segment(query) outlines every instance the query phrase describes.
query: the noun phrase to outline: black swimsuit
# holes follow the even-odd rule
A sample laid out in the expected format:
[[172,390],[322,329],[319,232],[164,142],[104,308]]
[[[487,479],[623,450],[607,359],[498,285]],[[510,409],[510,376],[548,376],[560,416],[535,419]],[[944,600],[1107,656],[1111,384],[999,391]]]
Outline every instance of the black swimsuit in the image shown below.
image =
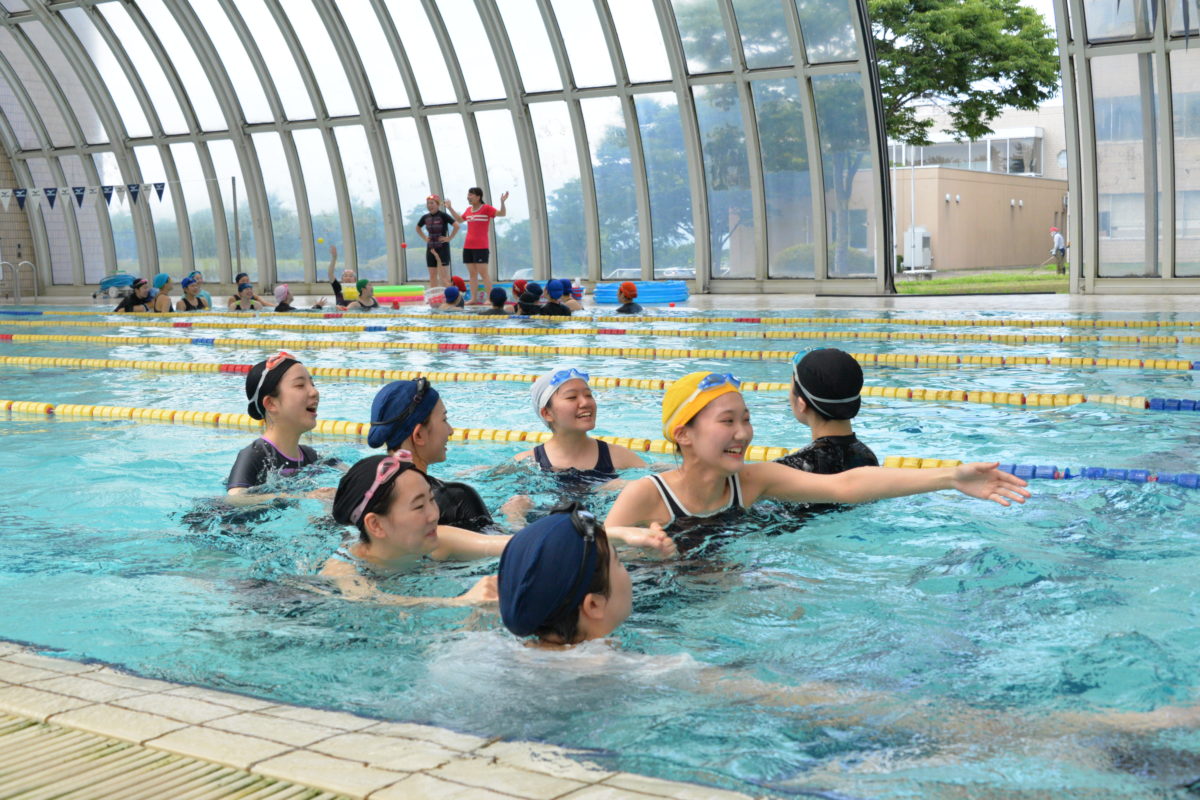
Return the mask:
[[357,301],[363,310],[368,310],[378,308],[380,304],[377,298],[373,298],[374,301],[372,305],[367,305],[363,303],[362,299],[358,299]]
[[669,530],[679,550],[685,552],[705,544],[711,534],[719,533],[734,521],[744,515],[739,475],[735,474],[727,478],[730,500],[721,507],[706,513],[691,513],[683,506],[660,475],[649,475],[671,515],[671,519],[662,527]]
[[202,297],[197,296],[197,305],[193,306],[189,301],[187,295],[181,298],[186,310],[191,311],[205,310],[206,306]]
[[619,476],[613,465],[610,449],[607,443],[601,440],[596,440],[599,449],[597,462],[591,469],[583,470],[574,467],[559,469],[552,465],[546,453],[544,445],[540,444],[533,449],[533,454],[537,464],[543,471],[556,477],[564,486],[581,488],[607,482]]

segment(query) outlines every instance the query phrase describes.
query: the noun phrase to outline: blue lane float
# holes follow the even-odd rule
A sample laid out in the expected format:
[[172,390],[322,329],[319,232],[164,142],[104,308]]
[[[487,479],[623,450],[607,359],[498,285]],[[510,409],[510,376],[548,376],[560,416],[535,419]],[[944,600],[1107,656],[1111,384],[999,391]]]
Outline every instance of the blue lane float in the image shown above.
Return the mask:
[[1139,483],[1164,483],[1192,489],[1200,488],[1200,475],[1193,473],[1181,473],[1159,472],[1143,469],[1084,467],[1075,472],[1068,468],[1059,469],[1055,466],[1046,465],[1001,464],[998,468],[1025,480],[1038,479],[1070,480],[1074,479],[1109,480]]
[[[686,282],[674,280],[672,281],[633,281],[639,290],[636,302],[642,305],[653,304],[666,304],[674,302],[684,302],[690,297]],[[594,302],[598,304],[618,305],[617,294],[619,283],[603,283],[597,285],[593,295]]]
[[16,316],[42,316],[45,312],[38,310],[0,310],[0,314]]

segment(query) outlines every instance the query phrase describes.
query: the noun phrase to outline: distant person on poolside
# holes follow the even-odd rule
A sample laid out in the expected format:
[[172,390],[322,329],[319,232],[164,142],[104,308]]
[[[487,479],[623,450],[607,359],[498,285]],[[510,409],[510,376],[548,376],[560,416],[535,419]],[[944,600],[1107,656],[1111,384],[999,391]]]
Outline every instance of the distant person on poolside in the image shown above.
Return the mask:
[[442,203],[439,195],[431,194],[426,199],[427,213],[420,218],[416,225],[416,232],[426,241],[426,260],[429,273],[429,284],[431,288],[448,286],[451,272],[451,262],[450,243],[460,230],[460,224],[452,216],[441,210]]
[[492,283],[489,271],[490,254],[489,229],[493,218],[507,216],[506,201],[509,196],[507,191],[501,195],[501,207],[497,209],[483,202],[483,190],[478,187],[473,187],[468,190],[467,199],[469,206],[460,216],[447,199],[445,204],[457,223],[467,222],[467,231],[463,251],[463,261],[468,270],[471,298],[470,305],[483,305],[485,296],[491,293]]
[[617,294],[618,300],[621,304],[615,311],[619,314],[639,314],[643,313],[643,307],[635,301],[638,295],[638,289],[635,283],[626,280],[619,285]]
[[1056,266],[1056,274],[1066,274],[1066,265],[1065,261],[1066,255],[1067,245],[1062,234],[1057,227],[1052,227],[1050,231],[1052,239],[1052,248],[1051,252]]
[[879,462],[873,451],[859,440],[853,431],[851,421],[860,411],[863,374],[860,364],[849,354],[836,348],[825,348],[811,351],[794,359],[789,404],[794,417],[811,429],[812,443],[779,459],[779,463],[807,472],[830,474],[865,466],[878,466]]

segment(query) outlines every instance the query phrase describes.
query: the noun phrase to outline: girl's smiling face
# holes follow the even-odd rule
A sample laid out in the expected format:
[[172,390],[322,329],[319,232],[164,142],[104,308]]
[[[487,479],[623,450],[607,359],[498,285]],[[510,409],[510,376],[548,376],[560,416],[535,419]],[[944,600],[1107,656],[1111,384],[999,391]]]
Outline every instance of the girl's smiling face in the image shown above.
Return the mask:
[[428,482],[419,471],[407,468],[395,481],[391,490],[391,502],[386,514],[371,513],[366,516],[376,518],[365,523],[372,536],[372,543],[382,538],[392,547],[406,554],[415,555],[424,555],[433,551],[438,545],[437,530],[439,510]]
[[589,431],[596,427],[597,405],[591,389],[587,382],[578,378],[572,378],[564,383],[558,388],[542,411],[542,418],[550,424],[552,431],[576,430]]
[[290,366],[279,383],[275,395],[263,399],[263,407],[269,415],[273,424],[285,424],[303,431],[311,431],[316,425],[320,393],[306,367],[302,364],[297,363]]
[[701,410],[688,425],[680,428],[676,438],[681,446],[690,451],[701,461],[731,472],[737,472],[744,466],[745,452],[753,437],[753,427],[750,421],[750,414],[740,392],[730,392],[719,396]]

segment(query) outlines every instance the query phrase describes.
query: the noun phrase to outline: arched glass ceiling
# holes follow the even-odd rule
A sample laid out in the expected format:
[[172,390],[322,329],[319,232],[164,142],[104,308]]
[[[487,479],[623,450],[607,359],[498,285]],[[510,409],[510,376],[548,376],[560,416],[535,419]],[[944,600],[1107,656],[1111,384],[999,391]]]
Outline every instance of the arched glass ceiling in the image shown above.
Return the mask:
[[412,230],[431,191],[463,207],[467,188],[478,185],[494,205],[509,190],[508,217],[495,225],[494,257],[500,276],[694,277],[701,286],[746,288],[769,279],[882,278],[878,265],[891,250],[878,110],[859,0],[97,0],[0,0],[0,138],[22,189],[56,189],[58,203],[31,191],[24,210],[44,284],[93,284],[115,267],[142,273],[203,270],[212,281],[244,270],[262,282],[323,279],[330,244],[365,276],[390,282],[426,278],[421,241]]

